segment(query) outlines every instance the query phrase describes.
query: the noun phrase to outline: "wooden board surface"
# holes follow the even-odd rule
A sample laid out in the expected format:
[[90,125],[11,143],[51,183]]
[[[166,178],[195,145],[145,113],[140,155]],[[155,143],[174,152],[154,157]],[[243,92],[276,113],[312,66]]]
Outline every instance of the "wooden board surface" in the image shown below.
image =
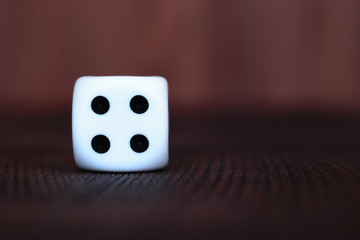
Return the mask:
[[210,239],[243,237],[247,239],[310,239],[327,238],[356,239],[360,233],[360,130],[359,117],[304,114],[282,115],[258,115],[204,114],[171,116],[170,165],[164,170],[145,173],[98,173],[79,170],[74,164],[72,153],[70,116],[60,114],[49,116],[2,116],[0,121],[2,137],[0,141],[0,230],[0,238],[55,239],[73,238],[102,239],[107,238]]

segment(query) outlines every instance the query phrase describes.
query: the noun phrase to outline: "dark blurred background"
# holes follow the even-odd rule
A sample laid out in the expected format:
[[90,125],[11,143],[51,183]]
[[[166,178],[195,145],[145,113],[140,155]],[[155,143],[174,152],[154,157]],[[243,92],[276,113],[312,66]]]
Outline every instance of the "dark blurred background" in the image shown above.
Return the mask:
[[264,0],[202,1],[186,0],[180,1],[158,0],[147,1],[133,0],[118,1],[114,0],[68,0],[58,1],[38,0],[10,1],[0,0],[0,106],[3,111],[66,111],[71,109],[73,84],[78,77],[85,75],[162,75],[169,80],[170,106],[173,111],[187,111],[199,109],[247,111],[251,110],[272,111],[306,110],[360,113],[360,0],[282,0],[270,1]]

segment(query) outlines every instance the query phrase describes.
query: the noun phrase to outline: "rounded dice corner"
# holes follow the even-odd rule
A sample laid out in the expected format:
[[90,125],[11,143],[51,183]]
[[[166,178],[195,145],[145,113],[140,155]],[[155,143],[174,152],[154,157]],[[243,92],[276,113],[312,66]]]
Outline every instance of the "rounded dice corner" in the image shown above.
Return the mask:
[[163,84],[168,85],[168,82],[166,78],[161,76],[154,76],[159,79],[159,82],[160,80]]
[[79,85],[80,85],[87,80],[90,76],[83,76],[79,77],[75,82],[74,85],[74,89]]
[[153,78],[156,78],[159,82],[166,90],[167,92],[168,88],[168,83],[167,79],[161,76],[156,76]]

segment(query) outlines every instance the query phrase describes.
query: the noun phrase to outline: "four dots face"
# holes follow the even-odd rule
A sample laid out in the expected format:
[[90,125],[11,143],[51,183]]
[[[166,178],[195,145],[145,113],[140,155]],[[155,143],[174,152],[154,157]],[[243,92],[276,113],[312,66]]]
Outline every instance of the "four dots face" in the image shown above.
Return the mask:
[[[110,140],[104,135],[100,134],[95,136],[94,136],[91,142],[92,149],[96,152],[100,154],[106,153],[110,149],[111,145]],[[129,104],[130,108],[134,113],[138,114],[142,114],[146,112],[149,108],[149,104],[147,100],[144,96],[140,95],[136,95],[131,99]],[[149,146],[149,141],[144,135],[140,134],[135,134],[131,139],[129,143],[132,150],[137,153],[141,153],[146,151]],[[110,104],[106,97],[102,96],[97,96],[92,100],[91,104],[91,108],[95,114],[103,115],[107,113],[110,108]]]
[[158,76],[86,76],[78,78],[74,86],[72,116],[72,137],[75,163],[79,168],[97,171],[126,172],[147,171],[161,169],[168,164],[169,129],[168,108],[168,88],[166,79]]

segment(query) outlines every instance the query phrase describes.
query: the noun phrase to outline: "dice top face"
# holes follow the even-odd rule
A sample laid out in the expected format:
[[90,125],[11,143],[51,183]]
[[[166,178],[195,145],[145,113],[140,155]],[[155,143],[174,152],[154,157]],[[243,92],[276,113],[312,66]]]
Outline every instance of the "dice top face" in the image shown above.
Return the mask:
[[122,172],[145,171],[160,169],[166,166],[168,162],[168,138],[169,132],[168,121],[168,94],[167,81],[161,77],[110,76],[106,77],[89,77],[80,77],[76,82],[73,95],[72,118],[72,130],[74,157],[77,166],[84,169],[96,171]]

